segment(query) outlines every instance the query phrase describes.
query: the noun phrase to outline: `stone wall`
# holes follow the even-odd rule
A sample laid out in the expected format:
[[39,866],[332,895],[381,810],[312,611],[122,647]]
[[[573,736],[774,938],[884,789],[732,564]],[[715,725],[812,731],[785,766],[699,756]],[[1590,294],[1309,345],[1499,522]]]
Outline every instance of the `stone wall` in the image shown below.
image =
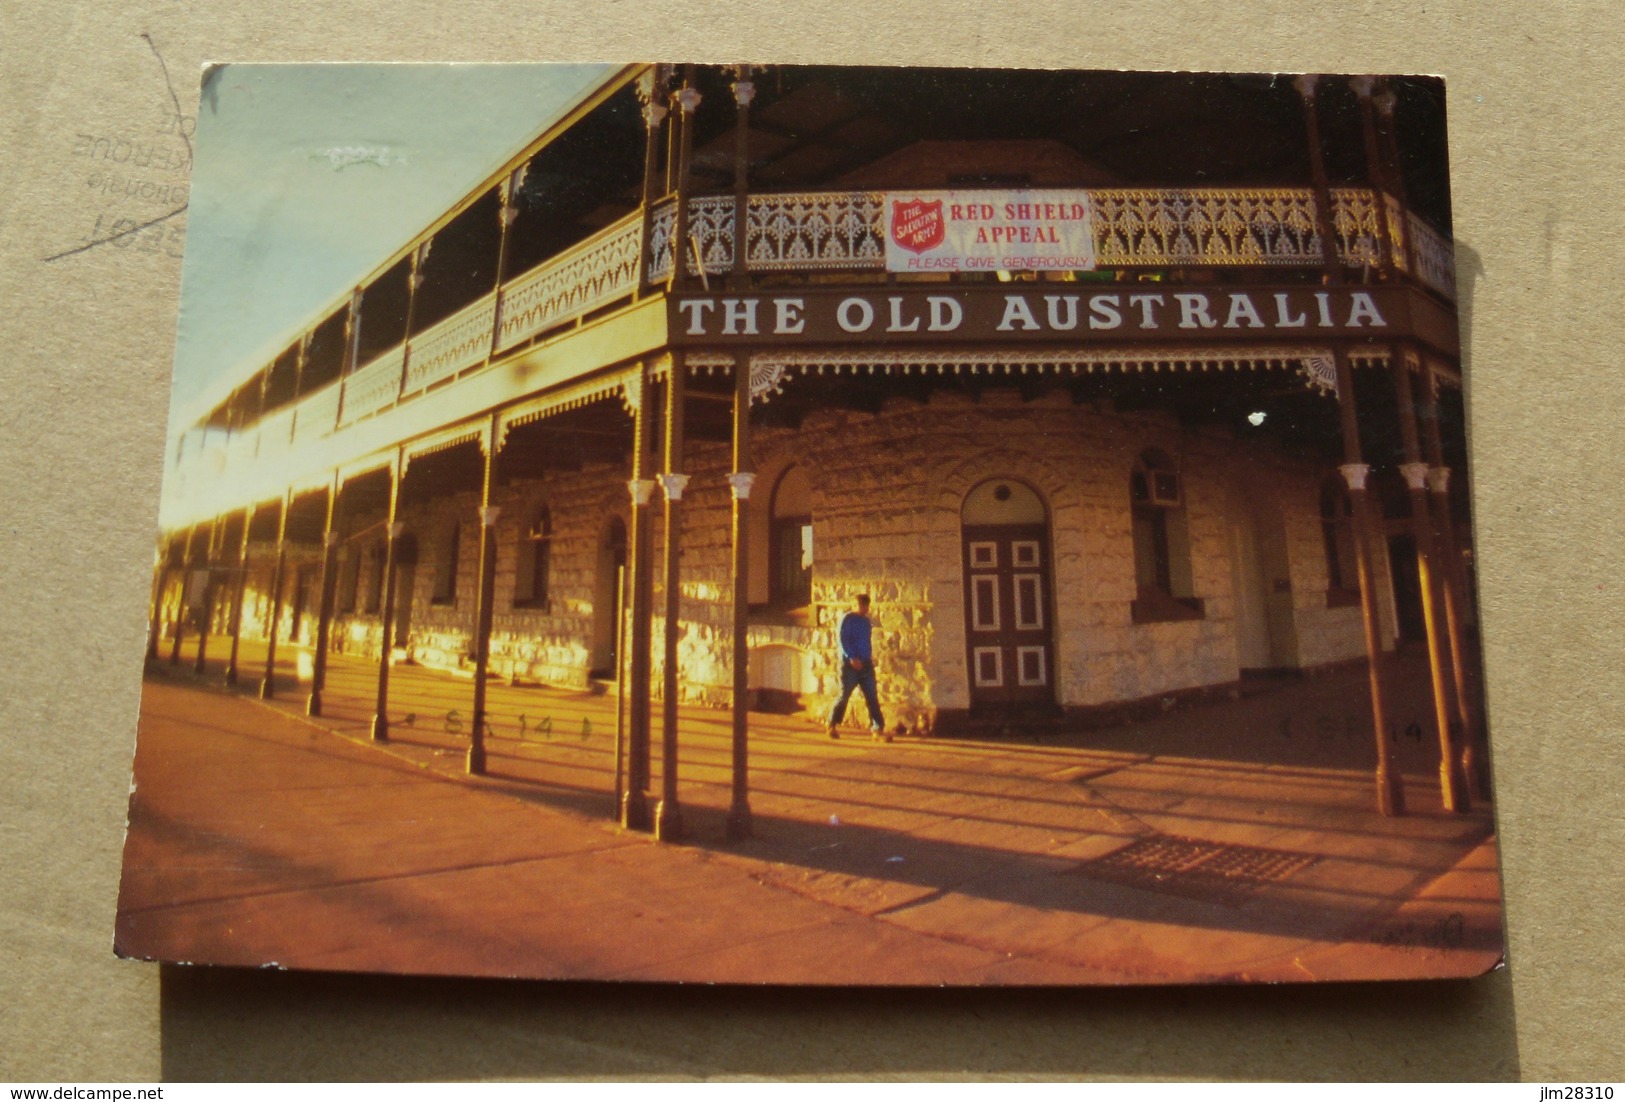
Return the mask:
[[[1025,403],[1015,391],[987,390],[977,400],[941,391],[927,403],[891,402],[878,413],[830,410],[809,415],[799,430],[759,429],[753,442],[758,479],[751,503],[753,599],[765,601],[771,489],[790,464],[802,464],[811,483],[815,559],[812,605],[799,616],[752,614],[755,686],[798,693],[810,711],[822,711],[838,689],[835,626],[858,592],[873,597],[880,699],[890,724],[929,725],[939,710],[970,706],[959,511],[968,492],[988,478],[1021,480],[1043,498],[1050,517],[1056,703],[1079,707],[1106,705],[1235,681],[1240,673],[1235,529],[1250,501],[1267,500],[1277,516],[1290,594],[1290,664],[1308,668],[1364,654],[1358,606],[1329,608],[1318,504],[1323,467],[1221,429],[1189,429],[1163,413],[1124,414],[1074,403],[1062,393]],[[613,570],[605,550],[612,523],[631,527],[625,469],[592,466],[500,487],[492,674],[582,689],[610,657]],[[726,447],[691,441],[685,466],[692,479],[682,501],[682,633],[679,644],[680,693],[685,700],[725,706],[731,694],[730,496]],[[418,541],[418,561],[411,574],[410,653],[416,662],[466,667],[474,625],[479,536],[476,494],[461,494],[403,507],[400,518]],[[1191,591],[1203,606],[1200,619],[1137,624],[1130,477],[1137,456],[1152,446],[1172,457],[1182,475]],[[551,518],[550,577],[545,606],[514,607],[521,540],[543,504]],[[380,641],[377,615],[344,611],[332,629],[335,648],[376,657]],[[245,632],[263,636],[272,549],[256,546],[244,614]],[[661,495],[653,505],[654,693],[660,693],[663,632]],[[458,523],[456,600],[431,600],[444,534]],[[363,554],[383,518],[354,517],[346,530],[371,534],[348,543],[345,554]],[[1385,558],[1377,564],[1387,639],[1395,621]],[[291,555],[287,582],[291,588],[298,562],[319,562],[318,548]],[[314,629],[315,585],[300,632],[307,642]],[[364,564],[357,590],[366,593],[370,565]],[[851,721],[867,721],[859,704]]]

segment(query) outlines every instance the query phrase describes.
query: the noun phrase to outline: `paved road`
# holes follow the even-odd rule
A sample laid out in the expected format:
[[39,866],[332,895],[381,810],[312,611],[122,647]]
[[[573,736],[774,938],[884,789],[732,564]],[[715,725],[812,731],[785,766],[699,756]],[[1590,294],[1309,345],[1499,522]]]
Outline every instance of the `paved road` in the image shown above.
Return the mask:
[[1076,983],[1474,974],[1495,963],[1501,938],[1490,816],[1440,812],[1427,747],[1400,736],[1411,815],[1394,821],[1373,814],[1356,675],[1322,677],[1237,701],[1043,745],[957,741],[831,742],[800,720],[752,716],[754,840],[721,844],[729,780],[726,714],[684,710],[681,787],[689,844],[661,845],[609,823],[614,755],[612,697],[493,685],[490,777],[460,776],[469,682],[442,672],[397,666],[392,677],[396,738],[384,749],[365,743],[375,665],[336,657],[320,727],[298,716],[297,655],[288,655],[286,700],[270,707],[164,669],[146,687],[119,924],[121,948],[141,956],[297,967],[504,975],[810,983]]

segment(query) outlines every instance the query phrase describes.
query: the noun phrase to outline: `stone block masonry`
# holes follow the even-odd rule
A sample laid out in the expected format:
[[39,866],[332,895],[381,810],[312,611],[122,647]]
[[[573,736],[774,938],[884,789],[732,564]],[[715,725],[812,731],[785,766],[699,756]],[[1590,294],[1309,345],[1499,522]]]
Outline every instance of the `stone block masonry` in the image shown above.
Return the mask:
[[[927,729],[942,712],[971,706],[960,511],[969,492],[990,478],[1025,483],[1043,500],[1048,515],[1054,704],[1069,708],[1101,707],[1234,682],[1242,671],[1245,632],[1272,631],[1274,652],[1303,669],[1363,655],[1358,608],[1329,606],[1318,492],[1326,470],[1263,443],[1237,441],[1227,430],[1185,428],[1163,413],[1125,414],[1074,404],[1062,393],[1025,403],[1015,391],[989,390],[978,399],[938,392],[928,403],[890,402],[878,413],[826,410],[808,416],[798,431],[759,428],[754,438],[756,490],[751,499],[753,605],[767,605],[772,489],[790,467],[800,465],[810,484],[814,559],[811,603],[804,610],[753,609],[750,645],[768,657],[753,664],[753,689],[777,691],[820,714],[839,689],[834,629],[859,592],[872,595],[880,701],[890,723]],[[630,527],[630,505],[622,467],[590,466],[501,486],[491,671],[496,676],[582,689],[614,668],[615,544]],[[684,700],[726,706],[731,694],[730,498],[727,447],[691,440],[684,469],[693,478],[683,498],[680,682]],[[417,564],[402,570],[407,652],[419,663],[468,666],[474,625],[479,536],[476,494],[464,493],[412,504],[399,515],[417,542]],[[1190,592],[1201,615],[1164,622],[1134,622],[1137,591],[1130,480],[1136,459],[1152,447],[1173,458],[1182,481]],[[1277,562],[1267,563],[1268,591],[1278,595],[1270,623],[1236,589],[1252,566],[1237,560],[1253,545],[1235,535],[1256,510],[1278,519]],[[334,622],[334,649],[376,656],[379,620],[359,597]],[[517,602],[526,541],[544,507],[548,520],[546,599]],[[263,636],[269,565],[257,547],[244,614],[245,632]],[[379,559],[362,539],[345,550],[361,557],[353,590],[366,595]],[[457,544],[453,598],[433,597],[455,524]],[[662,620],[655,616],[653,692],[660,692]],[[1392,593],[1385,585],[1380,599],[1390,638],[1394,621]],[[301,642],[314,630],[314,595],[299,622]],[[656,500],[653,562],[659,564],[664,536]],[[355,517],[348,531],[374,531],[380,517]],[[315,574],[290,562],[287,584]],[[656,570],[654,608],[664,600]],[[848,722],[868,722],[859,704]],[[293,626],[286,596],[282,630]]]

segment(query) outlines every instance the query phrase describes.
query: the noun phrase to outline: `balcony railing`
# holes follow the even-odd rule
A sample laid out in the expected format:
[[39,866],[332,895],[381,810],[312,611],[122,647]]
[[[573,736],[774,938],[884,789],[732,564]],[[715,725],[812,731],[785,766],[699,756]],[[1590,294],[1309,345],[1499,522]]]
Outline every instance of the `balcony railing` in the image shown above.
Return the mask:
[[497,297],[493,292],[446,318],[412,339],[407,346],[407,365],[403,393],[413,394],[484,360],[490,355]]
[[[1308,267],[1324,263],[1312,190],[1286,188],[1209,188],[1201,189],[1091,189],[1096,260],[1102,268],[1289,266]],[[881,271],[885,264],[884,196],[877,191],[751,195],[746,211],[746,263],[751,272],[818,270]],[[1338,256],[1350,267],[1380,264],[1383,234],[1403,242],[1397,202],[1363,188],[1333,189],[1332,221]],[[707,274],[725,274],[732,266],[734,216],[732,196],[708,196],[691,200],[688,271],[699,274],[696,250]],[[1424,282],[1446,296],[1452,295],[1450,242],[1411,215],[1412,237],[1431,237]],[[650,239],[650,279],[655,282],[669,277],[675,207],[669,200],[655,212]]]
[[346,424],[393,404],[399,398],[406,345],[398,345],[368,363],[345,380],[340,424]]
[[504,350],[536,334],[575,319],[591,311],[632,293],[636,289],[638,260],[642,235],[641,211],[615,223],[513,281],[502,289],[500,303],[501,322],[494,351]]
[[[643,249],[642,212],[629,215],[376,358],[345,378],[239,432],[225,451],[228,465],[256,462],[355,422],[473,367],[494,355],[634,294],[640,255],[648,259],[650,281],[667,279],[671,266],[674,206],[669,200],[654,211],[647,251]],[[1205,189],[1095,189],[1090,191],[1097,263],[1103,268],[1314,266],[1323,263],[1313,193],[1305,188],[1209,188]],[[747,208],[747,265],[750,272],[884,271],[884,196],[876,191],[788,193],[750,196]],[[1338,254],[1349,266],[1376,266],[1387,236],[1395,263],[1447,299],[1455,299],[1453,244],[1389,197],[1364,189],[1334,189],[1332,219]],[[694,246],[707,274],[724,274],[733,266],[733,197],[708,196],[692,199],[690,225]],[[698,272],[695,254],[689,251],[688,270]]]

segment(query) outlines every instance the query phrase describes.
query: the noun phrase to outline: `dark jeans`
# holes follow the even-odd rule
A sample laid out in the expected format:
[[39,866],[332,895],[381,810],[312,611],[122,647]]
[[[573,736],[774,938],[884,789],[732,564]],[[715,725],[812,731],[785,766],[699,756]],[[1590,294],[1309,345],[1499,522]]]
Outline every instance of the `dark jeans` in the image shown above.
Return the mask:
[[875,673],[872,665],[867,663],[862,671],[854,669],[849,663],[843,665],[841,671],[842,690],[833,707],[829,720],[830,726],[839,726],[844,718],[848,701],[854,689],[861,689],[869,713],[871,729],[877,731],[884,730],[884,722],[877,695]]

